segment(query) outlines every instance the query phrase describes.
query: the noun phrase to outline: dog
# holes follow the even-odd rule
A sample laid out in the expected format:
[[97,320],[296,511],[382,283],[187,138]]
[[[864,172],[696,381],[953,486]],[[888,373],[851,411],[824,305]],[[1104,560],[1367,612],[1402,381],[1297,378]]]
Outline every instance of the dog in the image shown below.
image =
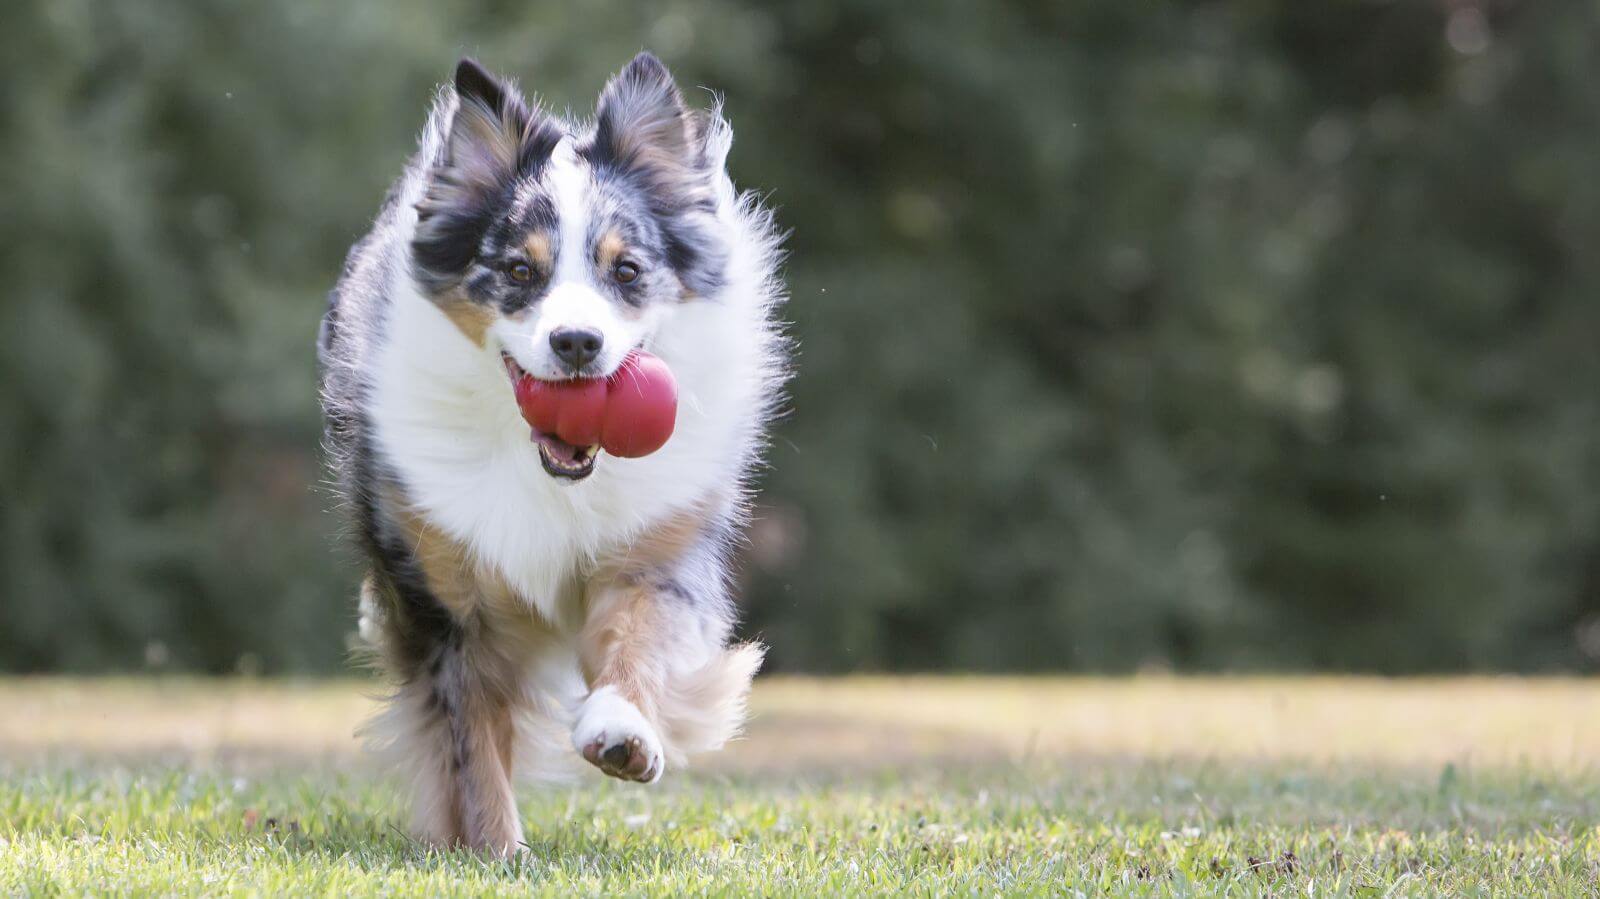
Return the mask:
[[[532,104],[513,83],[464,58],[436,97],[416,153],[390,190],[369,233],[352,246],[317,338],[326,448],[335,488],[368,568],[359,595],[359,638],[394,688],[362,733],[410,776],[415,835],[430,844],[512,854],[523,844],[512,776],[543,770],[553,751],[626,781],[653,783],[691,754],[717,748],[738,732],[764,646],[732,642],[731,555],[747,515],[751,476],[786,379],[788,346],[779,326],[781,237],[759,197],[736,191],[725,169],[733,135],[719,104],[691,110],[664,64],[643,52],[603,87],[592,121],[568,120]],[[616,458],[530,429],[513,398],[514,378],[606,377],[636,348],[653,353],[671,367],[681,398],[675,431],[662,450],[642,458]],[[569,737],[573,750],[551,746],[551,733]]]

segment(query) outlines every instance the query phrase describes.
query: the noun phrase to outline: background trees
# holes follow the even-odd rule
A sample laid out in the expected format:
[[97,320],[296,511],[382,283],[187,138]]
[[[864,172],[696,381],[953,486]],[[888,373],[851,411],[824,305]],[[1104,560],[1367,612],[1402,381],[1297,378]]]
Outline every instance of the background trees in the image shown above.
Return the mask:
[[327,671],[341,668],[356,576],[319,483],[312,341],[325,290],[411,148],[432,88],[467,51],[557,105],[587,109],[606,75],[644,45],[662,54],[684,83],[723,90],[736,132],[735,179],[769,191],[792,235],[790,319],[802,348],[789,416],[777,433],[745,571],[748,628],[773,642],[772,666],[785,669],[1327,668],[1382,671],[1592,668],[1600,654],[1600,346],[1600,31],[1581,5],[993,3],[736,3],[706,0],[657,5],[460,2],[241,5],[36,3],[9,11],[0,34],[0,196],[0,490],[1,666],[14,670],[179,667]]

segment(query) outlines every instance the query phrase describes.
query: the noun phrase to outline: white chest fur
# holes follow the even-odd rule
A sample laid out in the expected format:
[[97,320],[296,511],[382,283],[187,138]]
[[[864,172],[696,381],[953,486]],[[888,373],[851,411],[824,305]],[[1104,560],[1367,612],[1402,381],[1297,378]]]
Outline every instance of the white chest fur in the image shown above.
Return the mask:
[[374,374],[371,413],[379,452],[428,522],[470,550],[474,562],[499,574],[548,621],[562,624],[576,578],[596,555],[619,548],[649,526],[713,493],[732,491],[760,419],[763,323],[755,310],[720,301],[696,301],[673,309],[649,347],[673,369],[680,391],[678,423],[665,448],[640,460],[601,456],[592,476],[574,484],[547,475],[518,411],[496,348],[476,346],[405,279],[397,279]]

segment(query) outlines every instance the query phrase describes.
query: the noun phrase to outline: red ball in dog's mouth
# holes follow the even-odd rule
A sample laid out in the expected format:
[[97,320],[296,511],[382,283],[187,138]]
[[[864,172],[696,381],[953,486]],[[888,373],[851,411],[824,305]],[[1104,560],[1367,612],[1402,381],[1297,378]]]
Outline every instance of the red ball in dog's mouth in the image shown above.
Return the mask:
[[599,449],[621,458],[638,458],[659,450],[674,432],[677,404],[676,384],[670,369],[660,358],[635,349],[612,375],[604,379],[594,378],[548,381],[531,377],[506,355],[505,364],[512,378],[516,401],[539,446],[542,464],[550,475],[578,480],[592,472]]

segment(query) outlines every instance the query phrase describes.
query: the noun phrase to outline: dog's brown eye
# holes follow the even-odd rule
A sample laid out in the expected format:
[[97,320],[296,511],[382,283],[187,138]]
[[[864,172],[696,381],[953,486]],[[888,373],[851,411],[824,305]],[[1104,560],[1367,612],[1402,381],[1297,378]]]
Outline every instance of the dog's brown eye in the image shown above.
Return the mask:
[[524,283],[531,280],[533,276],[533,271],[530,265],[526,263],[518,262],[511,265],[507,270],[507,274],[515,281]]
[[637,280],[640,274],[640,270],[638,266],[631,262],[624,261],[616,264],[613,269],[613,276],[618,283],[629,284]]

